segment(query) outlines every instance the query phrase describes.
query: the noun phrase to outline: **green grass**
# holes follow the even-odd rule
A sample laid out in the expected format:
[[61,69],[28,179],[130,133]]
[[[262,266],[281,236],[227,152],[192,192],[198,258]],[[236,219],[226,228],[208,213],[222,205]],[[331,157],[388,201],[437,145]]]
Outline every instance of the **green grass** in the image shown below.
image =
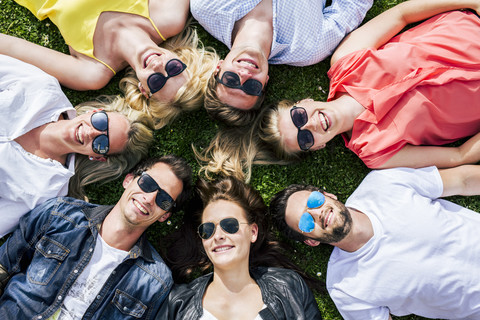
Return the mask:
[[[343,141],[338,136],[323,150],[309,154],[300,162],[286,166],[254,166],[251,183],[262,195],[267,203],[273,195],[291,183],[304,183],[316,185],[336,194],[341,201],[345,201],[369,171],[361,161],[343,145]],[[210,120],[203,109],[182,115],[175,123],[155,132],[155,142],[150,151],[151,156],[174,153],[187,159],[194,169],[197,173],[199,168],[195,160],[191,147],[192,141],[198,147],[205,147],[217,131],[217,124]],[[328,60],[310,67],[271,66],[270,77],[267,93],[266,104],[272,103],[282,99],[298,100],[308,97],[325,100],[328,92],[328,79],[326,74],[329,65]],[[0,32],[17,36],[42,45],[64,52],[68,49],[56,27],[50,21],[39,21],[27,10],[19,6],[11,0],[0,0]],[[291,254],[292,259],[308,272],[325,280],[327,263],[331,250],[330,246],[321,246],[313,249],[297,243],[289,242],[293,248]],[[91,186],[86,189],[91,202],[103,204],[115,204],[122,192],[120,180],[108,184]],[[97,91],[78,92],[66,89],[64,91],[74,105],[92,99],[101,94],[119,94],[118,83],[124,72],[120,72],[105,89]],[[149,238],[158,248],[161,244],[163,237],[179,227],[181,215],[175,215],[168,223],[153,225],[148,232]],[[315,294],[317,301],[325,319],[342,319],[328,295]],[[402,0],[377,0],[367,15],[367,21]],[[214,39],[199,27],[200,36],[205,44],[215,47],[223,57],[227,51],[226,47]],[[461,198],[457,197],[452,200],[477,211],[480,211],[480,202],[478,197]],[[394,319],[423,319],[413,315]]]

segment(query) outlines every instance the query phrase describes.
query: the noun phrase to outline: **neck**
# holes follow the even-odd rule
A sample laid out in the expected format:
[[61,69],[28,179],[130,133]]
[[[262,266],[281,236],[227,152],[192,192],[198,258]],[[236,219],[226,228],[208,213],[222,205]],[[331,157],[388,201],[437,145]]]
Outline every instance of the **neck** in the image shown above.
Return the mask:
[[338,115],[337,119],[343,119],[340,127],[340,133],[347,133],[351,131],[353,127],[354,122],[361,113],[365,111],[365,108],[358,102],[348,94],[344,94],[334,100],[327,102],[332,106],[331,110],[336,110],[339,116]]
[[352,226],[351,230],[347,236],[339,242],[334,245],[343,250],[349,252],[353,252],[359,249],[369,241],[374,235],[372,223],[371,222],[367,215],[357,210],[348,207],[352,220]]
[[133,247],[145,230],[134,229],[125,227],[125,225],[119,213],[118,203],[106,217],[103,222],[101,227],[100,234],[105,242],[112,247],[116,248],[121,250],[128,251]]
[[258,47],[264,54],[267,60],[270,54],[273,38],[273,13],[271,0],[262,0],[256,7],[241,19],[235,23],[232,33],[232,50],[236,47],[243,47],[247,46]]
[[139,27],[133,26],[134,27],[122,28],[115,35],[119,40],[111,42],[115,44],[114,49],[124,62],[121,68],[123,68],[129,65],[135,70],[143,68],[143,61],[138,60],[143,52],[145,52],[148,48],[152,48],[152,50],[158,49],[158,45],[161,41],[159,41],[152,35],[148,33],[143,29]]
[[73,152],[63,143],[63,132],[64,128],[63,123],[69,120],[58,120],[60,121],[48,123],[32,130],[26,134],[16,139],[15,140],[27,151],[40,157],[47,159],[52,159],[64,164],[66,160],[67,155]]
[[249,273],[248,264],[246,267],[244,266],[237,268],[226,270],[215,268],[214,269],[213,281],[211,285],[213,285],[216,290],[220,290],[224,292],[237,293],[241,292],[244,289],[251,284],[257,284],[251,277]]

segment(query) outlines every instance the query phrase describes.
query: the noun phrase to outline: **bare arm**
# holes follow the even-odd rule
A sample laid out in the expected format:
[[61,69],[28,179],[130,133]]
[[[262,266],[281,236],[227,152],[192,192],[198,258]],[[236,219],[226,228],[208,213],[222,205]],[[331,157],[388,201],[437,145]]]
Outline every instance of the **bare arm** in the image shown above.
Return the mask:
[[446,169],[439,170],[443,183],[443,190],[442,197],[450,196],[455,195],[480,195],[480,165],[464,165],[458,167]]
[[87,57],[79,58],[50,49],[30,42],[25,40],[4,34],[0,34],[0,54],[4,54],[31,64],[36,66],[59,80],[62,85],[75,90],[94,90],[99,89],[105,86],[113,76],[112,72],[100,63]]
[[407,145],[382,165],[376,168],[381,169],[403,166],[408,167],[417,168],[434,165],[440,168],[450,168],[465,164],[477,163],[480,159],[480,133],[476,134],[459,147],[423,146],[419,146]]
[[350,53],[361,49],[370,48],[377,48],[384,44],[402,30],[406,25],[423,20],[440,13],[448,11],[466,8],[470,8],[479,11],[480,9],[480,0],[410,0],[399,4],[375,17],[361,27],[349,34],[338,47],[334,53],[331,60],[332,65],[340,58]]

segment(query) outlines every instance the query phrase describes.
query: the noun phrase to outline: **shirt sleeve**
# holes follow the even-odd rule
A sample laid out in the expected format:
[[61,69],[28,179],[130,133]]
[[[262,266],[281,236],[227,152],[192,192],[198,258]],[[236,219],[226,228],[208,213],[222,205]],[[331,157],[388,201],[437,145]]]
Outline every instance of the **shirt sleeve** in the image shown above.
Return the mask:
[[340,313],[345,320],[388,320],[390,313],[388,308],[383,306],[374,306],[365,302],[352,297],[340,290],[330,288],[329,293],[337,308]]
[[321,43],[326,44],[331,47],[324,48],[331,54],[343,38],[349,33],[359,26],[363,20],[367,12],[371,7],[373,3],[373,0],[333,0],[331,5],[325,8],[323,13],[324,17],[322,29],[322,32],[324,39]]
[[35,246],[37,242],[42,236],[45,229],[50,221],[48,212],[50,212],[56,203],[56,199],[54,198],[45,202],[28,213],[20,219],[19,227],[15,229],[12,234],[0,248],[0,294],[3,294],[4,287],[10,278],[17,273],[24,272],[29,265],[35,251]]

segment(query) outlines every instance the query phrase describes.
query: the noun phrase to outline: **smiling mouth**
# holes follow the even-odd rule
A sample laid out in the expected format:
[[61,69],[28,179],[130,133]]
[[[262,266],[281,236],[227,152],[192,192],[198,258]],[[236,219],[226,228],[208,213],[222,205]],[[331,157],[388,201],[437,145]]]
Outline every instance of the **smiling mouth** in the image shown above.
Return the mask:
[[214,252],[223,252],[227,251],[231,249],[233,249],[234,246],[219,246],[221,247],[217,247],[212,250]]
[[240,59],[236,61],[238,62],[238,63],[244,66],[250,67],[251,68],[258,69],[258,65],[257,64],[254,60],[250,59]]
[[75,132],[75,135],[78,142],[83,145],[84,144],[83,133],[83,124],[80,124],[77,128]]
[[328,130],[330,126],[330,122],[328,118],[323,112],[319,112],[320,122],[323,130],[326,131]]
[[148,211],[137,201],[134,199],[132,200],[135,206],[145,215],[149,215]]
[[324,219],[323,224],[324,229],[326,229],[329,225],[333,216],[333,209],[330,209],[326,215]]
[[144,68],[146,68],[153,59],[158,56],[159,57],[162,55],[157,53],[156,53],[152,53],[148,55],[147,56],[144,60]]

